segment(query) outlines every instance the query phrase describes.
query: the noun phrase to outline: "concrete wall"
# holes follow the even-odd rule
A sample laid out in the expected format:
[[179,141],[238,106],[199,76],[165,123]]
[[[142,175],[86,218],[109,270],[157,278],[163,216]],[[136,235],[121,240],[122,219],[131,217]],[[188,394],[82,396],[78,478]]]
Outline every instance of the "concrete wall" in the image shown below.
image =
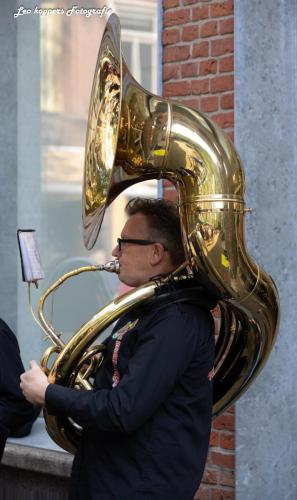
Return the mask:
[[[17,143],[18,157],[18,166],[17,175],[18,181],[17,204],[17,227],[35,229],[39,243],[41,236],[41,185],[40,181],[41,163],[41,143],[40,138],[41,130],[40,93],[40,16],[32,14],[19,17],[13,21],[17,26],[17,101],[18,105],[17,116],[18,139]],[[17,293],[17,316],[18,320],[16,332],[18,337],[25,367],[27,367],[30,359],[40,359],[40,345],[44,345],[40,329],[34,322],[28,308],[27,285],[21,281],[20,265],[18,256]],[[35,0],[28,0],[25,4],[25,8],[30,8],[34,11],[36,4]],[[33,304],[39,297],[39,293],[32,292]]]
[[41,449],[8,443],[0,466],[0,500],[16,499],[29,500],[66,500],[68,496],[68,485],[73,457],[67,453],[63,452]]
[[247,217],[247,241],[251,256],[273,276],[278,287],[281,301],[281,322],[278,340],[267,365],[253,386],[239,401],[236,412],[236,456],[237,500],[297,499],[297,441],[296,437],[297,399],[296,361],[297,353],[296,331],[297,319],[296,297],[297,241],[297,175],[297,45],[297,0],[236,0],[235,5],[235,49],[236,61],[235,72],[236,82],[235,129],[236,145],[245,166],[247,189],[246,197],[247,205],[253,207],[253,213]]
[[17,81],[17,61],[16,57],[17,37],[17,26],[11,13],[11,9],[16,8],[16,1],[4,0],[1,4],[0,27],[0,90],[1,94],[0,103],[0,114],[1,118],[0,137],[0,252],[0,274],[1,278],[0,297],[0,315],[12,328],[16,329],[17,285],[17,250],[15,229],[17,222],[17,213],[16,209],[17,199]]
[[[22,283],[16,233],[18,228],[34,228],[40,231],[41,206],[40,195],[40,41],[39,16],[34,14],[14,18],[14,13],[17,12],[18,3],[10,0],[2,0],[1,5],[0,28],[0,90],[1,94],[0,105],[1,126],[0,131],[0,272],[1,279],[0,296],[0,316],[5,320],[18,336],[21,345],[22,355],[25,362],[34,357],[38,359],[42,340],[38,327],[34,325],[28,309],[27,285]],[[34,0],[28,0],[25,8],[35,8]],[[35,333],[36,342],[32,343],[32,337]]]

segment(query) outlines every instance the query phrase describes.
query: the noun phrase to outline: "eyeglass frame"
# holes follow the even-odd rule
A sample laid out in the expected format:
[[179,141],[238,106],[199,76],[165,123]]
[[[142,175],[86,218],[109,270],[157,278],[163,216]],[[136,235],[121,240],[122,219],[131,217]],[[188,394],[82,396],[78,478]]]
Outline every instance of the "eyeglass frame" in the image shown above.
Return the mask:
[[[121,238],[117,238],[117,244],[120,252],[121,250],[121,245],[124,243],[128,243],[145,246],[152,244],[154,244],[159,243],[159,242],[143,239],[139,239]],[[163,247],[165,251],[168,251],[167,247],[161,243],[160,243]]]

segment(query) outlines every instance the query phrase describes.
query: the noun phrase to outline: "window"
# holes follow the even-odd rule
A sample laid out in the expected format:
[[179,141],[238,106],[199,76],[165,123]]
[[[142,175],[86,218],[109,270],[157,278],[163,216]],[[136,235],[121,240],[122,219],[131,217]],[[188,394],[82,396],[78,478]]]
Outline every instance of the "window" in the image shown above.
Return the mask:
[[[40,288],[39,294],[63,274],[73,268],[95,263],[102,263],[111,258],[111,253],[124,221],[124,205],[130,196],[157,196],[157,181],[150,181],[133,186],[115,201],[107,211],[99,238],[93,250],[89,253],[83,246],[81,230],[81,201],[85,137],[90,93],[98,50],[106,19],[105,17],[77,15],[68,16],[64,14],[40,16],[40,104],[41,110],[40,145],[41,161],[38,199],[40,203],[40,230],[38,236],[41,255],[46,277]],[[115,0],[111,6],[121,19],[123,52],[132,75],[148,90],[156,92],[157,84],[156,63],[157,41],[157,1],[140,2]],[[106,273],[93,273],[76,277],[56,292],[53,323],[58,331],[69,332],[74,331],[117,293],[119,285],[117,277]],[[26,365],[33,355],[27,343],[23,345],[21,336],[20,342]],[[62,7],[58,1],[43,1],[39,6],[44,9]],[[84,2],[84,8],[100,6],[98,0]],[[67,0],[62,3],[65,11],[73,5],[73,1]],[[20,312],[19,325],[23,322],[22,314],[29,315],[26,310]],[[27,176],[35,175],[28,164]],[[40,341],[40,356],[46,345]],[[21,214],[19,226],[24,227]],[[50,314],[51,303],[46,313]],[[25,293],[22,285],[20,293]]]

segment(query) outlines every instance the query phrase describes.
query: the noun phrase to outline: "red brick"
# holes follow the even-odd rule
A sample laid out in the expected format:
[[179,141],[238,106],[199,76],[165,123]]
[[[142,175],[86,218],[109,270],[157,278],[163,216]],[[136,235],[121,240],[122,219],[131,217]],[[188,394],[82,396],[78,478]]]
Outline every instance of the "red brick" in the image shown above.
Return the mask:
[[209,16],[209,7],[207,6],[200,6],[192,9],[192,21],[196,21],[204,19],[207,19]]
[[219,71],[222,73],[229,72],[233,72],[234,70],[234,56],[232,55],[221,58],[219,61]]
[[223,414],[217,417],[213,422],[213,429],[220,430],[234,430],[234,424],[235,422],[234,415],[228,415],[224,412]]
[[192,51],[192,56],[193,58],[200,57],[207,57],[209,54],[209,43],[208,41],[205,41],[194,44]]
[[181,65],[181,71],[182,77],[190,77],[197,76],[198,72],[198,63],[196,62],[188,62]]
[[200,107],[199,98],[193,99],[188,99],[182,98],[181,102],[185,105],[191,107],[195,109],[199,109]]
[[218,64],[216,59],[210,59],[202,61],[201,60],[199,67],[199,74],[200,76],[204,76],[210,74],[214,74],[217,72],[217,68]]
[[188,5],[192,4],[197,3],[197,0],[183,0],[184,5]]
[[232,142],[234,143],[234,131],[226,131],[226,133]]
[[171,79],[175,79],[179,78],[180,74],[180,65],[178,64],[164,64],[163,67],[163,81],[165,81]]
[[201,97],[201,100],[200,105],[201,111],[208,112],[213,112],[218,110],[218,102],[219,100],[217,96],[207,96],[209,97],[204,96],[206,97]]
[[200,28],[200,36],[203,37],[209,37],[217,35],[218,30],[217,27],[217,21],[210,21],[203,23]]
[[210,88],[212,93],[226,91],[235,89],[234,88],[234,78],[233,74],[228,76],[217,76],[211,79],[211,81]]
[[231,405],[233,406],[230,406],[226,412],[227,413],[234,414],[235,412],[235,405]]
[[172,184],[169,180],[165,179],[163,181],[163,185],[164,189],[168,188],[172,188],[170,189],[174,188],[174,184]]
[[226,449],[234,450],[235,446],[235,437],[233,433],[231,434],[221,434],[220,437],[220,447]]
[[219,126],[224,129],[227,128],[233,128],[234,126],[234,113],[232,112],[224,112],[226,113],[222,113],[214,115],[212,117]]
[[217,484],[218,482],[218,471],[213,469],[210,469],[206,467],[203,476],[203,483],[208,484]]
[[231,490],[223,489],[225,488],[219,489],[214,488],[212,489],[211,490],[211,500],[234,500],[235,498],[235,492]]
[[191,84],[192,94],[196,95],[197,94],[204,94],[209,92],[209,80],[208,78],[204,78],[206,79],[192,80]]
[[198,39],[199,33],[199,26],[197,23],[196,25],[192,25],[184,27],[182,33],[182,40],[185,41],[191,41],[197,39]]
[[219,20],[219,30],[220,34],[227,34],[234,33],[234,18],[232,17],[228,19]]
[[162,40],[164,45],[174,44],[180,41],[180,33],[178,29],[168,29],[164,31],[163,32]]
[[228,93],[230,94],[225,94],[221,96],[220,100],[220,104],[222,109],[234,109],[234,94],[232,93]]
[[168,188],[164,189],[164,198],[168,200],[175,201],[177,200],[177,192],[175,188]]
[[233,14],[233,0],[225,0],[211,5],[211,17],[218,17],[229,16],[227,15]]
[[221,39],[212,40],[211,43],[211,55],[214,56],[218,56],[234,52],[234,40],[233,35],[232,37],[228,37]]
[[234,471],[222,471],[221,473],[220,480],[220,484],[224,486],[230,486],[234,487],[235,484]]
[[211,434],[210,439],[210,443],[209,443],[211,447],[213,447],[218,446],[219,442],[219,436],[218,432],[212,431]]
[[210,496],[209,495],[209,487],[204,487],[206,486],[201,485],[199,489],[196,493],[194,497],[194,500],[209,500]]
[[165,11],[163,20],[164,26],[182,25],[190,21],[190,8],[185,8],[183,9]]
[[187,45],[182,45],[178,46],[169,46],[164,48],[163,53],[163,62],[174,62],[179,61],[186,60],[189,58],[190,54],[190,47]]
[[234,454],[226,454],[219,452],[213,452],[215,451],[211,452],[211,460],[214,465],[217,465],[228,468],[233,468],[235,463],[235,459]]
[[179,6],[180,5],[180,1],[178,0],[163,0],[163,8],[166,9],[167,9]]
[[191,86],[190,82],[188,80],[184,80],[182,81],[165,83],[163,86],[163,91],[164,95],[168,97],[189,95]]

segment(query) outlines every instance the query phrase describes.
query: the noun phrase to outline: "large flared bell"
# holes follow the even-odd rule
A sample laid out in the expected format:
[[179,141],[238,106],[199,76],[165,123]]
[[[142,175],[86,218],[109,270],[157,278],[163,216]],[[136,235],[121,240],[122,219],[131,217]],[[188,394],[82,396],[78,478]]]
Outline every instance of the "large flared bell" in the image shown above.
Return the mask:
[[84,241],[85,245],[88,249],[92,248],[97,238],[108,201],[109,187],[112,179],[114,162],[116,152],[121,106],[122,67],[121,60],[120,26],[117,16],[111,15],[106,26],[103,36],[98,55],[91,95],[88,120],[85,153],[83,199],[83,219]]
[[170,103],[166,99],[152,94],[144,89],[138,84],[130,73],[121,54],[120,25],[118,17],[112,13],[107,23],[102,39],[99,51],[91,95],[87,131],[85,154],[83,198],[83,226],[85,246],[90,249],[94,246],[100,229],[106,207],[125,189],[135,183],[150,179],[166,176],[164,167],[167,156],[171,122]]

